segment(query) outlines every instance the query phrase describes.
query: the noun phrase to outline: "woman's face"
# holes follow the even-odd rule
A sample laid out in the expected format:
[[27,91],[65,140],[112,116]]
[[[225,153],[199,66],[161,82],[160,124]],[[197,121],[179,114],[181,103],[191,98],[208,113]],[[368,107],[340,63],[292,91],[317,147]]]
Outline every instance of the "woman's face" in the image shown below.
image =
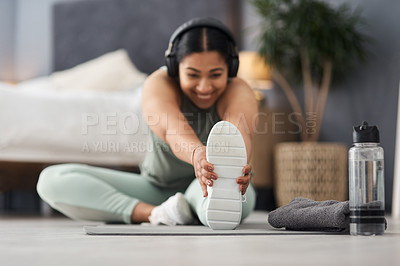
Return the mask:
[[227,65],[223,57],[217,51],[205,51],[207,52],[193,53],[183,58],[179,64],[179,74],[181,89],[198,108],[205,109],[210,108],[218,99],[223,93],[227,87],[228,73]]

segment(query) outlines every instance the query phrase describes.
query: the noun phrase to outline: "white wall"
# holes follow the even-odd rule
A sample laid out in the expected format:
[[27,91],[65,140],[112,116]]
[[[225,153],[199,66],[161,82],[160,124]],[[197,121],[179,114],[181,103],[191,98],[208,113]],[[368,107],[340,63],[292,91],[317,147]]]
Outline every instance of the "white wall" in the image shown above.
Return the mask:
[[16,69],[15,76],[17,80],[23,80],[37,76],[47,75],[51,72],[52,66],[51,58],[52,52],[52,47],[51,43],[52,39],[51,24],[51,8],[53,3],[61,0],[18,0],[16,9],[17,13],[16,30],[15,63]]
[[258,44],[258,36],[260,32],[259,28],[260,22],[261,24],[261,19],[254,7],[247,1],[241,1],[242,32],[241,37],[242,35],[241,46],[241,50],[248,50],[253,51],[258,50],[259,45]]
[[51,7],[54,2],[63,1],[74,1],[72,0],[0,0],[0,80],[11,80],[20,81],[35,77],[49,74],[52,68],[52,64],[51,60],[52,50],[51,39],[52,41],[51,22]]
[[11,0],[1,0],[0,3],[0,80],[14,80],[14,56],[15,34],[15,1]]

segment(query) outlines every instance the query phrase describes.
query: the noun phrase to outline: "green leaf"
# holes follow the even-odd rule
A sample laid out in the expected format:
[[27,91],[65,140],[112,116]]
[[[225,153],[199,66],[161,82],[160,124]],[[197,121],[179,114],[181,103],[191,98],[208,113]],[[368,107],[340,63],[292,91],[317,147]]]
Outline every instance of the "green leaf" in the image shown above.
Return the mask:
[[300,48],[305,47],[308,52],[313,80],[320,81],[322,77],[322,64],[327,58],[333,62],[333,77],[338,78],[344,75],[353,64],[358,61],[364,62],[366,58],[365,44],[369,39],[361,30],[366,25],[362,18],[360,8],[353,11],[349,5],[343,4],[335,9],[325,2],[314,0],[252,0],[251,2],[263,19],[260,38],[260,47],[259,52],[266,58],[267,62],[295,81],[300,82],[301,78]]

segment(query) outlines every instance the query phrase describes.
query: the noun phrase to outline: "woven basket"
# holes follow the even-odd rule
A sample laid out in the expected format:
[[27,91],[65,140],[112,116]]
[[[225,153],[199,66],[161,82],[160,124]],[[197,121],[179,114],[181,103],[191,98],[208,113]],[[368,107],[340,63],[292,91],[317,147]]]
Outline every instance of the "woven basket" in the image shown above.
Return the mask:
[[280,143],[276,145],[275,154],[275,185],[275,193],[278,206],[285,205],[296,197],[302,196],[316,201],[329,200],[336,200],[343,201],[348,199],[347,147],[342,144],[334,143],[308,142],[290,142],[288,143]]

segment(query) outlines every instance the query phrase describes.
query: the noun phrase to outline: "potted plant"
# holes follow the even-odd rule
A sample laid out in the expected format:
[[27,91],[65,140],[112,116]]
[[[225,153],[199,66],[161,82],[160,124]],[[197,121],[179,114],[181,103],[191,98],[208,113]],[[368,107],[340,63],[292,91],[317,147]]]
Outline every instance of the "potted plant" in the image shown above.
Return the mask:
[[[365,51],[364,44],[368,39],[360,30],[360,26],[364,25],[359,10],[352,11],[348,5],[344,4],[336,8],[332,7],[328,3],[316,0],[251,0],[262,18],[262,23],[259,52],[273,69],[273,78],[285,94],[293,110],[294,119],[299,126],[299,131],[302,142],[296,143],[281,143],[276,146],[275,160],[276,176],[276,194],[278,205],[287,204],[294,196],[303,196],[319,200],[332,199],[343,200],[347,199],[347,148],[342,144],[317,142],[319,136],[329,91],[332,81],[344,76],[355,61],[365,59]],[[304,95],[304,102],[300,102],[294,89],[299,87],[303,87]]]

